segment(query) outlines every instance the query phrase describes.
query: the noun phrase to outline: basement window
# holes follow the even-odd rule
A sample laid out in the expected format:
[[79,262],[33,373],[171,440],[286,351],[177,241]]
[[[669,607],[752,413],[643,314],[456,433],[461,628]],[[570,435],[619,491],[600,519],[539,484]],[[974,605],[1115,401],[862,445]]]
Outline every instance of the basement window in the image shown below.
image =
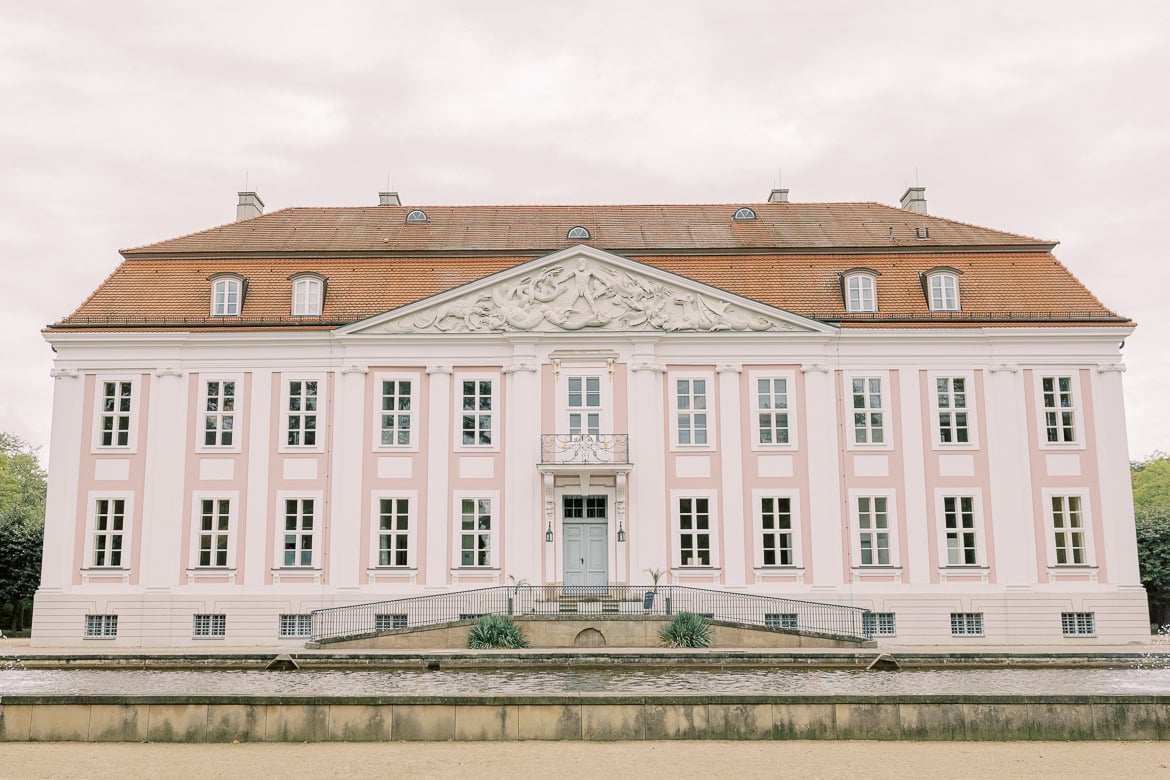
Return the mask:
[[426,223],[430,221],[426,213],[420,209],[414,209],[407,213],[406,220],[407,223]]
[[757,216],[753,209],[746,207],[740,207],[733,213],[733,220],[738,221],[749,220],[753,220],[757,219]]

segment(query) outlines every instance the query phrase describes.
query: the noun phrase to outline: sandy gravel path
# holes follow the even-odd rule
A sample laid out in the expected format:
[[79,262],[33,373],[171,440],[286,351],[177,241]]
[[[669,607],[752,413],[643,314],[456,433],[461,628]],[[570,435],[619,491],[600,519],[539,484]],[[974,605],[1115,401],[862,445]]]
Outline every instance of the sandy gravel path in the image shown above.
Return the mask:
[[328,778],[556,778],[603,777],[618,780],[641,778],[915,778],[1170,778],[1170,743],[1139,742],[1013,743],[804,742],[693,742],[556,743],[544,742],[481,743],[372,743],[197,745],[160,744],[0,743],[0,778],[159,778]]

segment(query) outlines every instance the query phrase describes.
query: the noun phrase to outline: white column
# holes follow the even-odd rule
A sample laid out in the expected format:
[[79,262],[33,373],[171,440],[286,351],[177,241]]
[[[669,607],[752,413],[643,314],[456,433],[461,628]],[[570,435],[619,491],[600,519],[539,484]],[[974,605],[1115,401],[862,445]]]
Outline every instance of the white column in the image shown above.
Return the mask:
[[743,490],[743,445],[741,427],[740,377],[742,365],[726,363],[717,365],[719,388],[718,429],[720,433],[721,475],[721,495],[722,563],[725,586],[742,587],[747,585],[745,546],[752,520],[745,516]]
[[808,581],[812,586],[836,587],[843,584],[843,561],[846,542],[842,537],[841,496],[841,476],[839,467],[837,403],[833,372],[823,363],[803,364],[805,417],[807,428],[803,433],[803,442],[807,452],[809,479],[807,487],[810,516],[803,520],[811,538],[812,576]]
[[537,584],[541,576],[540,566],[544,536],[539,482],[540,386],[536,360],[530,343],[516,343],[513,365],[504,369],[506,385],[505,421],[507,426],[505,437],[505,494],[502,519],[504,524],[506,571],[502,572],[505,583],[508,575]]
[[427,478],[426,556],[427,566],[425,585],[429,588],[446,588],[451,561],[450,545],[448,530],[451,520],[448,489],[451,446],[450,425],[452,416],[451,399],[451,365],[429,365],[426,370],[429,377],[427,459]]
[[276,445],[270,438],[271,416],[274,412],[271,400],[274,375],[271,371],[257,370],[252,372],[250,406],[250,423],[245,444],[248,455],[248,491],[245,515],[241,531],[245,541],[245,560],[244,583],[249,586],[262,586],[265,581],[265,570],[267,565],[268,529],[275,521],[269,511],[269,496],[273,489],[269,482],[269,462]]
[[50,374],[54,379],[50,462],[48,468],[48,484],[42,565],[41,590],[63,588],[72,582],[75,547],[84,528],[84,515],[78,519],[78,491],[81,450],[87,448],[91,431],[82,430],[84,395],[84,381],[75,369],[53,369]]
[[141,536],[140,581],[143,586],[166,586],[179,584],[179,573],[187,563],[180,560],[182,521],[189,508],[184,507],[184,471],[187,439],[186,422],[188,418],[186,411],[187,381],[177,368],[156,369],[152,383],[147,419],[139,423],[147,425],[145,449],[139,456],[145,458],[144,482],[141,514],[143,525]]
[[365,570],[368,562],[360,560],[361,522],[368,509],[362,490],[363,465],[369,454],[364,447],[365,395],[367,367],[352,364],[338,374],[334,402],[329,523],[330,552],[329,581],[339,588],[355,588],[365,581]]
[[663,367],[656,362],[652,343],[635,344],[635,351],[631,362],[628,398],[629,448],[633,467],[630,475],[627,524],[627,542],[630,546],[631,566],[630,583],[649,583],[650,579],[644,570],[653,568],[669,571],[671,562],[668,553],[671,513],[665,494],[666,488],[664,438],[665,411],[663,407]]
[[1106,548],[1104,552],[1110,582],[1119,585],[1139,585],[1140,577],[1136,555],[1136,538],[1121,374],[1126,369],[1120,362],[1100,365],[1093,376],[1093,405],[1099,474],[1100,478],[1101,516],[1091,521],[1107,524],[1103,529]]
[[1036,584],[1037,580],[1035,529],[1028,440],[1024,373],[1017,365],[1002,364],[991,367],[985,387],[987,395],[985,407],[988,419],[981,421],[985,426],[990,478],[990,523],[994,533],[996,581],[1010,585]]
[[905,583],[926,583],[930,582],[928,524],[930,520],[930,502],[926,493],[921,406],[924,402],[919,382],[921,373],[916,369],[905,368],[899,371],[900,408],[897,412],[901,421],[902,453],[904,480],[904,511],[907,537],[905,541],[906,558],[902,562]]

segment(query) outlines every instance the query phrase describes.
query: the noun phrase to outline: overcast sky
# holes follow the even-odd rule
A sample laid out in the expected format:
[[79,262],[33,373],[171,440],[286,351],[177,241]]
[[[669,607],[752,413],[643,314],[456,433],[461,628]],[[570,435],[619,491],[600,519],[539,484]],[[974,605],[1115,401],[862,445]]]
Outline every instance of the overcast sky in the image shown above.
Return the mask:
[[679,2],[255,2],[52,2],[0,3],[0,251],[8,287],[0,311],[0,427],[47,449],[51,414],[51,352],[38,331],[71,311],[118,265],[118,250],[229,222],[246,178],[271,210],[293,205],[373,205],[388,182],[408,204],[620,203],[745,202],[765,199],[781,168],[793,201],[897,201],[907,184],[925,185],[931,214],[1062,242],[1055,253],[1108,306],[1140,323],[1124,350],[1131,455],[1170,449],[1168,250],[1162,230],[1170,213],[1170,2]]

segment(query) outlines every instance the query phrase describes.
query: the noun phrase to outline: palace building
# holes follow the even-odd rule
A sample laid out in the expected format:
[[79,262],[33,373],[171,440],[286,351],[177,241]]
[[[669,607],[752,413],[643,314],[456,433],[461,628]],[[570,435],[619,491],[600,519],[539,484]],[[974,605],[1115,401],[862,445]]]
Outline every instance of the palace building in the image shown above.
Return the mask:
[[872,203],[796,203],[776,189],[766,202],[722,205],[525,206],[401,206],[396,193],[382,193],[378,207],[264,209],[255,193],[240,193],[237,222],[122,252],[122,263],[76,311],[43,332],[55,352],[53,425],[43,578],[35,606],[34,645],[182,646],[208,639],[239,647],[304,642],[315,609],[521,582],[591,587],[661,583],[861,607],[878,642],[892,644],[1120,643],[1148,639],[1146,596],[1138,577],[1119,350],[1134,323],[1104,306],[1053,255],[1054,243],[928,215],[923,188],[913,187],[896,207]]

